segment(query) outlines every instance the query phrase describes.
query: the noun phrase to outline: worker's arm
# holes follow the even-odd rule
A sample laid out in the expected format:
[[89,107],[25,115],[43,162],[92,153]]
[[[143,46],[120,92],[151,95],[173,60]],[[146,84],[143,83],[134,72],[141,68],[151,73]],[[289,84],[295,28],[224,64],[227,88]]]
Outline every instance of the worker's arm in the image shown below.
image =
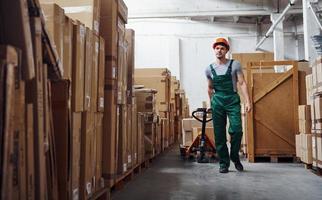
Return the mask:
[[212,96],[214,91],[213,90],[212,80],[208,79],[208,95],[211,102],[211,98]]
[[241,92],[244,98],[245,102],[245,106],[246,112],[250,112],[251,110],[252,109],[250,100],[248,92],[247,86],[243,73],[238,73],[237,76],[237,80],[241,90]]

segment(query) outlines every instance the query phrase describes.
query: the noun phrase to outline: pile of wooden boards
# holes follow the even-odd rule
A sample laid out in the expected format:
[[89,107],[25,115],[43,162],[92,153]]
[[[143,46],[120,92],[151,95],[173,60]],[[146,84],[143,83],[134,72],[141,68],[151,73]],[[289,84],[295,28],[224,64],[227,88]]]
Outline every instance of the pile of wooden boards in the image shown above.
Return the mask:
[[[310,164],[315,168],[321,170],[322,168],[322,121],[321,123],[322,115],[322,57],[318,57],[312,65],[312,74],[306,76],[306,82],[307,102],[308,106],[306,106],[308,111],[309,109],[311,114],[310,117],[311,121],[311,125],[307,125],[307,129],[311,127],[311,131],[307,133],[311,136],[307,140],[308,145],[312,150],[312,160],[304,160],[305,163]],[[302,140],[298,139],[300,143],[304,143]]]

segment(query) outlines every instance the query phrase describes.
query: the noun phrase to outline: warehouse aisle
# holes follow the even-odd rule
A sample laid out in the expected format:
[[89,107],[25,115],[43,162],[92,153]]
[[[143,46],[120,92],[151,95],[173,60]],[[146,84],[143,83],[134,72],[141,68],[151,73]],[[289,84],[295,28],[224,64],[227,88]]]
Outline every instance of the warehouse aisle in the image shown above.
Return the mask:
[[311,200],[320,199],[322,195],[322,178],[317,176],[304,168],[300,164],[278,163],[280,164],[268,163],[259,163],[251,164],[247,162],[243,162],[247,171],[243,173],[236,172],[233,166],[230,169],[230,173],[226,174],[219,174],[218,170],[219,168],[218,164],[200,164],[189,162],[185,162],[180,159],[177,149],[174,148],[156,159],[150,168],[130,182],[121,190],[112,195],[112,200],[141,200],[143,199],[162,200],[236,200],[265,199],[270,200],[281,199],[285,200],[292,199]]

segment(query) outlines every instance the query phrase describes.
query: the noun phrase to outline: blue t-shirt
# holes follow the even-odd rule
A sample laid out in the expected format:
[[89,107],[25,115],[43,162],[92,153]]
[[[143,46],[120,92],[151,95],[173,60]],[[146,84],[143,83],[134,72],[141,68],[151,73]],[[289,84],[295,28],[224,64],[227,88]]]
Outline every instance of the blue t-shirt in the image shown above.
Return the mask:
[[[206,69],[205,73],[208,80],[213,80],[213,75],[211,71],[211,67],[210,66],[212,65],[217,75],[222,75],[226,74],[227,71],[231,60],[228,59],[226,63],[222,65],[218,65],[214,63],[210,64]],[[240,62],[236,60],[234,60],[232,66],[232,73],[231,71],[232,79],[233,83],[234,91],[237,92],[237,75],[239,74],[243,74],[243,73]]]

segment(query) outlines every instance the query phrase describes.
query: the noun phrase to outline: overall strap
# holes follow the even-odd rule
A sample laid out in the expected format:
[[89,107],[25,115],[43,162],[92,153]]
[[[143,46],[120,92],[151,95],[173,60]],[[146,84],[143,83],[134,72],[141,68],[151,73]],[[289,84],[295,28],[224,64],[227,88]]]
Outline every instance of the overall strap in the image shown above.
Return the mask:
[[213,67],[213,64],[210,64],[210,68],[213,75],[213,76],[217,76],[216,72]]
[[234,60],[232,59],[230,62],[230,63],[228,67],[227,74],[231,74],[232,70],[232,65]]

